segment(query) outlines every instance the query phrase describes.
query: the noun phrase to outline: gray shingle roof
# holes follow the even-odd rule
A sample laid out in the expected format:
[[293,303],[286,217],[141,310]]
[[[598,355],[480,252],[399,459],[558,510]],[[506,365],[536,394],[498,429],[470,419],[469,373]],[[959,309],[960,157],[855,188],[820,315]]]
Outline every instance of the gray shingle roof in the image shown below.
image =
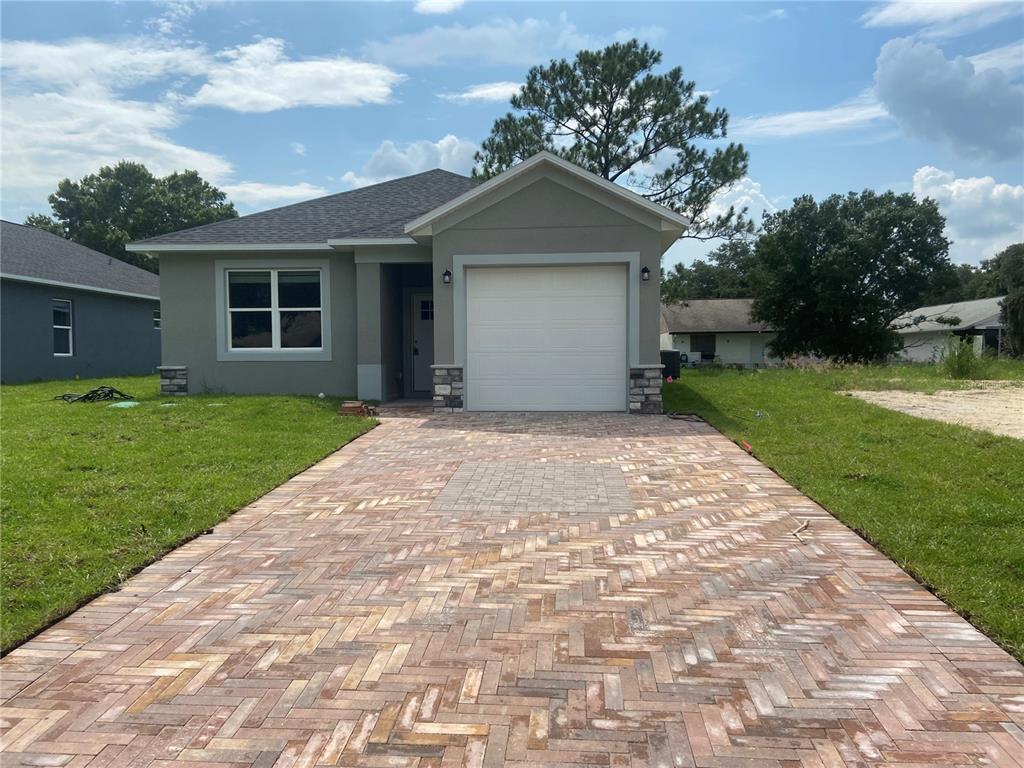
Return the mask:
[[0,271],[5,275],[24,277],[92,287],[98,289],[141,294],[157,298],[159,294],[159,279],[157,275],[35,227],[0,220]]
[[687,301],[677,304],[662,304],[662,322],[663,332],[676,333],[756,332],[770,331],[768,326],[751,320],[750,315],[753,299],[701,299]]
[[240,217],[167,234],[141,241],[136,246],[219,244],[247,245],[251,244],[324,243],[329,239],[352,238],[380,238],[405,236],[403,225],[475,187],[477,182],[470,178],[439,169],[423,173]]
[[[990,298],[961,302],[956,302],[939,305],[920,307],[902,315],[892,323],[903,333],[915,333],[919,332],[967,330],[973,328],[997,327],[1003,325],[1000,319],[1001,311],[1000,303],[1006,296],[999,296]],[[955,318],[959,318],[959,324],[951,325],[938,322],[938,318]],[[899,328],[916,319],[922,317],[926,319],[913,326]]]

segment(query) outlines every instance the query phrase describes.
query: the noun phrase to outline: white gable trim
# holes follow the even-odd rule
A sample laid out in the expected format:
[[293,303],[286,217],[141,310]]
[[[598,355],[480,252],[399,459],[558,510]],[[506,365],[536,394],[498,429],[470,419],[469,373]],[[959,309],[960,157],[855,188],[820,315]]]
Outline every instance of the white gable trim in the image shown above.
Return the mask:
[[690,219],[653,202],[621,186],[589,172],[549,152],[544,151],[536,154],[526,160],[405,225],[405,232],[413,236],[419,235],[424,236],[432,234],[430,227],[434,222],[473,201],[489,194],[534,168],[545,164],[553,166],[580,180],[602,189],[611,195],[655,215],[661,220],[663,229],[675,229],[684,230],[690,225]]
[[143,243],[134,243],[126,245],[126,250],[130,252],[138,252],[148,254],[155,254],[173,252],[240,252],[265,251],[325,251],[332,250],[331,246],[325,243],[284,243],[222,244],[214,243],[178,244],[159,244],[147,245]]

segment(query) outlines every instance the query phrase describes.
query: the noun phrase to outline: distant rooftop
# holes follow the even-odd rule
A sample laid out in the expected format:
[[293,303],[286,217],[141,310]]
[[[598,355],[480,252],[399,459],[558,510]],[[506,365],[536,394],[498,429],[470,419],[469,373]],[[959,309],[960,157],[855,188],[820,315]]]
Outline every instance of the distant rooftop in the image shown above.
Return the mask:
[[696,299],[674,304],[663,304],[661,308],[662,322],[662,332],[673,333],[714,333],[737,332],[762,332],[771,330],[768,326],[751,320],[750,315],[753,299],[744,298],[740,299]]
[[23,278],[83,286],[101,290],[138,294],[154,298],[159,298],[159,276],[148,271],[40,229],[7,221],[0,221],[0,272],[4,277]]
[[[894,326],[906,325],[915,318],[927,318],[915,325],[901,329],[899,333],[911,333],[935,331],[951,331],[1000,327],[1002,324],[1000,320],[1001,309],[999,305],[1005,296],[975,300],[920,307],[902,315],[893,322]],[[938,322],[939,318],[958,318],[959,323],[955,325]]]
[[171,245],[325,244],[328,239],[405,237],[404,225],[474,188],[478,181],[439,168],[427,172],[248,215],[162,235],[134,243],[136,247]]

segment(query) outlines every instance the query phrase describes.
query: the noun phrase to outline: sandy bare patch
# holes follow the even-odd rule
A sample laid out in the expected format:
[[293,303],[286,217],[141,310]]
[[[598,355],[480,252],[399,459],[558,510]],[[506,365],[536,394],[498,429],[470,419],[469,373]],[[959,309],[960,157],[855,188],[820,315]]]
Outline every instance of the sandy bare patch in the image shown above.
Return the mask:
[[933,394],[903,391],[852,391],[848,394],[871,403],[918,417],[962,425],[1024,440],[1024,387],[1001,383],[978,383],[982,386],[970,389],[939,391]]

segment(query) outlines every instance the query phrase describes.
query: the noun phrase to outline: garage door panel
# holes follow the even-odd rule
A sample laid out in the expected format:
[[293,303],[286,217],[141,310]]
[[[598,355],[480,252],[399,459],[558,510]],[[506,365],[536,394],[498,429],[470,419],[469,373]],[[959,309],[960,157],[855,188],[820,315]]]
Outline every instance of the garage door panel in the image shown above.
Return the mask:
[[627,270],[623,264],[562,267],[475,268],[467,270],[467,407],[476,410],[625,410],[628,381],[626,329],[627,325]]
[[589,295],[585,301],[577,299],[560,297],[556,294],[542,296],[514,297],[504,296],[499,298],[477,297],[479,301],[486,302],[487,307],[481,307],[477,319],[482,324],[493,323],[506,324],[509,317],[515,316],[520,317],[523,322],[529,322],[531,318],[542,318],[546,321],[562,322],[577,325],[582,321],[595,324],[608,324],[609,306],[624,306],[621,297],[614,295]]
[[622,362],[610,359],[610,355],[595,356],[571,350],[557,350],[544,356],[522,352],[512,352],[500,355],[491,353],[481,354],[474,359],[473,372],[474,378],[502,378],[513,381],[520,376],[538,377],[543,375],[547,380],[559,377],[570,377],[579,382],[584,375],[589,382],[597,378],[607,378],[619,384],[624,376]]
[[515,334],[509,334],[507,330],[495,328],[479,328],[474,345],[469,347],[470,354],[485,354],[489,351],[501,349],[503,353],[532,352],[539,354],[556,350],[561,353],[613,351],[620,349],[620,345],[609,342],[607,337],[617,330],[613,328],[596,328],[585,330],[572,327],[560,327],[555,324],[539,327],[522,328]]

